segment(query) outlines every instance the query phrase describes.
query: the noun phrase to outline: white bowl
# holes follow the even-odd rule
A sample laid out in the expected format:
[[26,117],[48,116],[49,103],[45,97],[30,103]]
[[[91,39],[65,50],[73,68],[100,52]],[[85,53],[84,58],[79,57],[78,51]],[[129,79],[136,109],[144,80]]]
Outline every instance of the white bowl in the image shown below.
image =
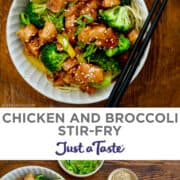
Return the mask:
[[42,174],[50,178],[61,178],[62,180],[66,180],[63,177],[54,171],[44,167],[36,166],[23,166],[25,167],[21,167],[13,170],[8,173],[1,178],[0,179],[1,180],[16,180],[16,178],[25,176],[27,173],[31,172],[33,175]]
[[[26,58],[23,53],[23,48],[22,44],[16,34],[20,27],[19,14],[23,11],[26,6],[28,2],[28,0],[13,0],[12,3],[7,22],[7,32],[6,30],[7,38],[7,43],[10,55],[13,62],[17,70],[24,79],[30,85],[36,90],[47,97],[56,101],[73,104],[87,104],[94,103],[107,99],[109,96],[114,84],[106,88],[99,90],[94,94],[93,95],[89,95],[80,91],[63,92],[56,87],[53,87],[53,85],[47,79],[45,74],[41,72],[32,65]],[[136,78],[143,66],[146,60],[150,47],[150,42],[135,73],[131,81],[132,81]],[[144,21],[147,16],[149,14],[146,6],[144,0],[136,0],[138,4],[140,7],[143,18]]]
[[87,174],[79,175],[72,172],[66,169],[60,159],[58,162],[61,168],[68,174],[75,177],[83,178],[91,176],[98,172],[103,165],[104,163],[104,161],[101,161],[100,165],[92,172]]

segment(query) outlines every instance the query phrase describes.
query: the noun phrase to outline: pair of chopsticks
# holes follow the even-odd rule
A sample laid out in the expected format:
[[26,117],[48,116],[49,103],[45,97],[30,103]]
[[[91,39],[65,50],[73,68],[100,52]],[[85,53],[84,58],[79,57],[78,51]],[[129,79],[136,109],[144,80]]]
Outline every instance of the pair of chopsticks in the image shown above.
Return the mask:
[[[148,16],[144,24],[132,50],[126,63],[118,79],[117,80],[115,85],[105,105],[105,107],[118,107],[119,102],[122,98],[137,68],[146,48],[152,36],[154,31],[165,8],[168,0],[155,0],[150,11]],[[156,14],[150,25],[150,22],[152,18],[155,13],[157,13]],[[148,31],[146,30],[149,29]]]

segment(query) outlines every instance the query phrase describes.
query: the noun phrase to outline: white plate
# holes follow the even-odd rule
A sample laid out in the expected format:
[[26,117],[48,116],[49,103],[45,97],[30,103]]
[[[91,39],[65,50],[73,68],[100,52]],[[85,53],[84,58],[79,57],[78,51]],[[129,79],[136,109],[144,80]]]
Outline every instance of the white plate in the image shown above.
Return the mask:
[[25,176],[27,173],[32,172],[32,174],[36,175],[38,174],[42,174],[50,178],[61,178],[62,180],[66,180],[63,177],[54,171],[44,167],[36,166],[23,166],[25,167],[21,167],[13,170],[8,173],[1,178],[0,179],[1,180],[16,180],[16,178]]
[[[80,91],[63,92],[56,87],[53,87],[51,83],[47,80],[46,75],[35,68],[25,57],[23,53],[23,48],[22,44],[16,34],[20,27],[19,14],[23,11],[25,7],[28,2],[28,0],[14,0],[12,3],[7,22],[7,32],[6,30],[7,37],[7,42],[10,55],[13,62],[17,70],[27,83],[42,94],[56,101],[73,104],[87,104],[94,103],[107,99],[109,96],[114,84],[106,88],[99,90],[94,94],[93,95],[89,95]],[[141,70],[147,58],[148,53],[150,48],[150,42],[133,77],[131,82],[135,79]],[[146,6],[144,0],[136,0],[138,4],[140,7],[144,21],[148,14],[148,11]]]

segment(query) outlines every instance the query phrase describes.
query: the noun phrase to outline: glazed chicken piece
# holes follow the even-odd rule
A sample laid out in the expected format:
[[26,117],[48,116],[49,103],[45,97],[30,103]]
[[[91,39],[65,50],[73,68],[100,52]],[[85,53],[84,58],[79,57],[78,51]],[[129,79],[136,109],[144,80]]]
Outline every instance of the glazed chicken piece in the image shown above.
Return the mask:
[[69,85],[75,83],[75,80],[73,74],[66,74],[63,79],[64,83]]
[[32,173],[29,173],[25,175],[24,180],[35,180],[35,179]]
[[80,83],[81,84],[95,83],[99,83],[103,81],[104,77],[103,76],[103,69],[95,65],[83,63],[79,65],[76,72],[75,77],[76,81]]
[[117,46],[119,41],[119,39],[117,35],[113,32],[112,28],[106,28],[108,29],[104,32],[105,34],[105,39],[97,39],[97,41],[95,42],[97,46],[103,47],[106,48],[112,48]]
[[72,45],[75,41],[75,37],[74,34],[76,30],[76,18],[78,17],[78,13],[79,5],[74,5],[76,6],[71,6],[70,9],[69,7],[65,13],[65,28],[67,33],[69,37],[70,42]]
[[40,47],[39,40],[37,37],[33,39],[29,42],[25,44],[25,47],[29,54],[30,53],[32,55],[37,57],[40,53]]
[[104,78],[103,73],[103,69],[95,65],[91,64],[89,64],[83,63],[79,65],[75,74],[75,79],[80,86],[80,89],[84,92],[86,92],[91,95],[92,93],[93,95],[96,91],[96,88],[90,86],[89,83],[98,83],[102,82]]
[[90,16],[95,20],[97,16],[97,11],[98,5],[96,0],[91,0],[87,2],[80,12],[80,15],[89,15]]
[[26,43],[30,41],[32,38],[38,34],[38,30],[34,25],[30,24],[26,26],[21,28],[19,31],[18,30],[16,34],[22,41],[22,42]]
[[114,7],[112,6],[120,5],[120,0],[103,0],[102,5],[102,7],[107,8]]
[[52,42],[55,38],[56,40],[57,35],[57,31],[55,25],[51,22],[46,22],[44,27],[43,29],[39,31],[39,38],[40,44],[41,46],[45,44],[45,43]]
[[63,8],[66,6],[67,2],[66,0],[48,0],[47,3],[47,9],[48,9],[53,12],[56,13],[57,13]]
[[134,45],[139,35],[139,31],[135,29],[133,29],[133,30],[129,32],[127,36],[130,41],[132,45]]
[[105,39],[106,35],[105,36],[106,28],[105,26],[101,24],[102,25],[87,26],[80,32],[78,36],[78,40],[79,40],[84,43],[86,43],[86,44],[91,42],[97,39],[101,40]]
[[75,21],[76,23],[76,16],[74,15],[70,16],[67,16],[65,22],[65,26],[67,34],[68,34],[70,43],[73,44],[75,43],[75,38],[74,34],[76,30]]
[[79,13],[79,11],[78,10],[82,8],[83,4],[84,3],[79,3],[73,6],[70,6],[65,12],[65,16],[66,18],[75,15],[73,16],[78,17]]
[[53,76],[53,85],[56,86],[63,86],[65,84],[63,78],[64,78],[66,73],[63,71],[59,71],[61,72],[56,72]]
[[68,85],[77,83],[75,82],[74,73],[68,73],[62,70],[63,71],[58,72],[57,71],[55,75],[54,73],[54,80],[53,82],[54,86],[61,86],[65,85],[69,84]]
[[75,42],[75,38],[74,33],[76,32],[77,22],[76,24],[76,19],[82,15],[86,15],[85,14],[90,16],[94,19],[96,19],[97,13],[97,7],[98,9],[97,1],[95,0],[80,0],[76,5],[69,7],[65,13],[65,28],[68,34],[70,42],[73,44]]
[[95,44],[98,46],[106,48],[112,48],[117,46],[119,39],[113,31],[112,28],[108,28],[104,26],[106,25],[101,24],[99,25],[94,25],[88,26],[81,31],[78,36],[78,40],[86,44],[91,42],[95,41]]
[[68,71],[72,68],[76,66],[78,63],[77,59],[75,58],[68,58],[65,62],[64,60],[63,67],[64,71]]

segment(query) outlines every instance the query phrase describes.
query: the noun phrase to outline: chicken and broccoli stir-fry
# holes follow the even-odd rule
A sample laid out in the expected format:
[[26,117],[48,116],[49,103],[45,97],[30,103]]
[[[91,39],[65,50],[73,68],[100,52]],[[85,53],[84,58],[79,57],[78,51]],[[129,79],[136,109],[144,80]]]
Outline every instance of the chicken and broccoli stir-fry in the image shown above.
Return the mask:
[[22,26],[17,33],[17,35],[21,40],[24,46],[26,56],[34,57],[38,63],[43,63],[40,67],[44,67],[46,70],[48,75],[47,77],[52,80],[54,86],[67,88],[75,87],[80,88],[83,92],[87,92],[92,95],[97,89],[105,87],[111,84],[113,80],[119,75],[128,57],[129,52],[137,38],[141,27],[141,16],[138,8],[134,1],[135,0],[33,0],[27,4],[25,11],[20,14],[20,19]]
[[18,180],[63,180],[60,178],[49,178],[42,174],[36,175],[34,175],[30,172],[28,173],[23,177],[19,177],[15,179]]

